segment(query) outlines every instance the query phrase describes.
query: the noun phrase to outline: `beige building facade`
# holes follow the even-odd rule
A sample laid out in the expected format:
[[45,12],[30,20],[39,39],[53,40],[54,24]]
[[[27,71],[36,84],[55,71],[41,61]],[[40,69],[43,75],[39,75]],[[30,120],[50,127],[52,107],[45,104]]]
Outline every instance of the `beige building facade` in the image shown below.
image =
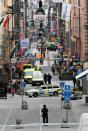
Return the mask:
[[3,64],[6,63],[10,63],[9,53],[13,47],[14,45],[14,43],[12,37],[12,18],[13,20],[12,16],[11,12],[12,14],[12,7],[11,9],[12,5],[12,0],[3,0],[2,7],[2,14],[5,18],[8,14],[10,18],[6,25],[6,27],[2,27],[3,33],[2,31],[3,40],[2,38],[3,52],[3,56],[2,61],[3,59]]
[[[2,45],[2,56],[0,58],[0,67],[2,67],[0,71],[1,76],[0,80],[2,77],[2,80],[7,81],[11,78],[10,69],[9,71],[9,66],[11,62],[10,56],[9,54],[13,47],[15,43],[13,38],[12,37],[12,29],[13,23],[12,25],[13,20],[12,13],[12,4],[13,0],[3,0],[1,4],[2,4],[1,16],[5,18],[3,22],[2,21],[2,25],[0,29],[1,29],[1,33],[0,36],[2,39],[0,44]],[[5,26],[3,23],[5,23],[6,22]]]

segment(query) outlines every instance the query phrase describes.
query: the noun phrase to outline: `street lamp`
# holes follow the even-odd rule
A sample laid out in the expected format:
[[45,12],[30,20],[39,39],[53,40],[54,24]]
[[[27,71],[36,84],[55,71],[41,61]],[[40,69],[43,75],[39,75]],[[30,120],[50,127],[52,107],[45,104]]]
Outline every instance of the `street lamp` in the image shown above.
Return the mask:
[[36,12],[35,15],[45,15],[45,12],[42,7],[42,1],[40,0],[39,3],[39,7]]
[[39,35],[39,39],[41,39],[41,43],[40,41],[41,45],[41,54],[40,63],[44,64],[43,63],[43,59],[42,52],[43,46],[45,42],[43,42],[43,32],[44,32],[42,27],[43,25],[42,20],[43,22],[45,17],[43,16],[45,16],[45,12],[42,7],[42,2],[43,1],[39,0],[39,7],[35,13],[35,19],[39,21],[37,22],[40,22]]
[[39,22],[42,20],[43,21],[44,21],[46,14],[45,16],[45,12],[43,8],[42,7],[42,1],[40,0],[39,3],[39,7],[36,11],[34,17],[35,20]]

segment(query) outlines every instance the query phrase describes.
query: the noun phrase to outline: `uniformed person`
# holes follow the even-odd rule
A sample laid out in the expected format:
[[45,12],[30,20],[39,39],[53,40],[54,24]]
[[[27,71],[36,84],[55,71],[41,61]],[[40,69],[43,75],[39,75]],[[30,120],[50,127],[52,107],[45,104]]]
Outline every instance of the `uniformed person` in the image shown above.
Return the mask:
[[52,75],[51,77],[50,73],[49,72],[47,76],[48,84],[51,84]]
[[47,75],[48,74],[44,73],[44,83],[47,84]]
[[48,110],[46,106],[47,105],[43,105],[43,107],[41,111],[43,120],[43,123],[48,123]]

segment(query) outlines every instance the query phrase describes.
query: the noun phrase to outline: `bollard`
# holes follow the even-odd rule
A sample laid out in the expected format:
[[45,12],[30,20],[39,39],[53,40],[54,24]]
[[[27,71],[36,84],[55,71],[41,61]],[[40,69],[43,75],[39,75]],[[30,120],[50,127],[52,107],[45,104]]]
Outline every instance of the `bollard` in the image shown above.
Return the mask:
[[20,119],[16,119],[16,129],[21,129],[22,127],[21,126],[22,120]]
[[22,109],[27,110],[28,108],[27,102],[26,101],[22,101]]
[[65,102],[63,108],[66,109],[66,118],[61,121],[65,124],[63,124],[62,123],[61,128],[69,128],[69,126],[64,123],[68,123],[68,116],[69,110],[70,110],[72,105],[71,104],[70,102]]

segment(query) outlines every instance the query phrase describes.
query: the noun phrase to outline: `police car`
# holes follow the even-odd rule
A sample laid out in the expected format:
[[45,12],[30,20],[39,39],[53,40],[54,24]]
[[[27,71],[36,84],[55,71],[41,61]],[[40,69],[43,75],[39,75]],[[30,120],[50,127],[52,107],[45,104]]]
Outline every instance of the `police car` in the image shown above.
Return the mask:
[[58,85],[42,85],[37,89],[31,89],[27,91],[25,91],[25,95],[29,96],[30,97],[44,96],[57,96],[61,94],[62,92],[62,91]]
[[[75,100],[82,99],[82,94],[83,96],[82,91],[73,91],[71,95],[71,100]],[[64,100],[64,96],[62,92],[62,98],[61,96],[62,100]]]

